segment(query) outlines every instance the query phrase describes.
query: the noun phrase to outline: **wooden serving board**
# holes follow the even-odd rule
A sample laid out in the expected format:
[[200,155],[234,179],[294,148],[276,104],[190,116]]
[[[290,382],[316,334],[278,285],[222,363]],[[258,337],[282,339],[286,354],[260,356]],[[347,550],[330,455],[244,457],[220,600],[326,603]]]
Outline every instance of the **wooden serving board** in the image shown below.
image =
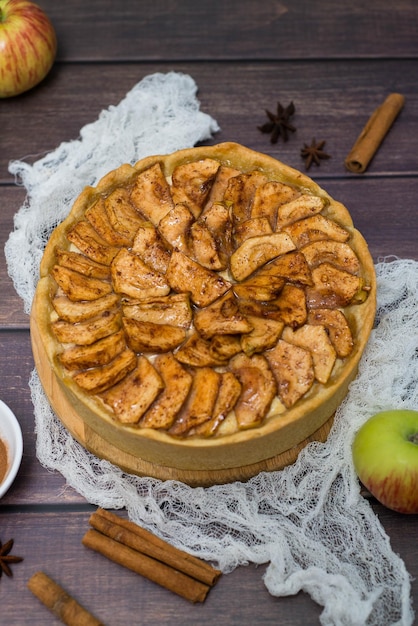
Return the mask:
[[113,443],[105,439],[84,422],[73,406],[64,392],[50,364],[41,340],[35,316],[31,315],[30,325],[32,347],[36,369],[45,392],[55,413],[74,438],[86,449],[101,459],[105,459],[129,473],[141,476],[149,476],[164,480],[178,480],[193,486],[207,486],[238,481],[245,481],[263,471],[270,471],[279,470],[292,463],[297,459],[299,453],[309,442],[318,441],[324,442],[327,438],[333,423],[333,416],[321,427],[297,445],[271,458],[252,464],[235,468],[228,468],[213,470],[184,470],[155,464],[136,457],[120,449]]

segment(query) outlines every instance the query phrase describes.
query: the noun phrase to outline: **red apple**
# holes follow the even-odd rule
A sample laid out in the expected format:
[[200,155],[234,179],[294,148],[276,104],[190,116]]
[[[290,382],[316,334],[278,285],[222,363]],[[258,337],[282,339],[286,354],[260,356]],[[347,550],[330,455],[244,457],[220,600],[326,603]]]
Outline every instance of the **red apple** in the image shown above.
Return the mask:
[[55,58],[57,46],[55,31],[50,21],[43,11],[35,4],[27,0],[0,0],[0,98],[15,96],[30,89],[39,83],[47,74],[51,68]]
[[418,514],[418,411],[410,410],[392,410],[378,413],[365,422],[355,436],[352,449],[354,466],[360,480],[369,491],[380,503],[393,510],[401,513]]

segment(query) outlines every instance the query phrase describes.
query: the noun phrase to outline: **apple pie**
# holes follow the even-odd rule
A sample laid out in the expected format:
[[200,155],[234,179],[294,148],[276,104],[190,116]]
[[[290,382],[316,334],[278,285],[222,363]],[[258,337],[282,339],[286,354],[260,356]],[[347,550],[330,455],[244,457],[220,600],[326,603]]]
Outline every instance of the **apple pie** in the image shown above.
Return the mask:
[[78,196],[68,217],[53,232],[45,250],[33,310],[50,367],[74,407],[94,431],[123,450],[158,465],[198,470],[237,467],[269,458],[299,443],[326,422],[345,396],[370,333],[375,316],[375,278],[373,262],[363,236],[354,228],[349,212],[308,177],[270,157],[231,142],[145,158],[132,166],[126,164],[106,175],[95,187],[88,187]]

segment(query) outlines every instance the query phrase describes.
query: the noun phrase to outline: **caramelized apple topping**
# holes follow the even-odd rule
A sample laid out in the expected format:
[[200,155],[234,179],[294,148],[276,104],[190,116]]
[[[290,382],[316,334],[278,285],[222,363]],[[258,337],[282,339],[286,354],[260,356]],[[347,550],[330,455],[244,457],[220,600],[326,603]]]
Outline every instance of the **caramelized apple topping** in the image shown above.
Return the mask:
[[55,263],[50,272],[55,282],[51,328],[60,346],[58,359],[65,372],[85,392],[98,398],[116,421],[131,427],[162,430],[172,437],[209,437],[259,426],[269,419],[272,405],[280,403],[284,412],[303,399],[315,385],[324,385],[333,380],[336,363],[349,357],[355,347],[355,328],[351,328],[350,307],[361,305],[368,293],[357,254],[350,245],[350,228],[335,222],[327,211],[328,199],[270,178],[265,172],[257,170],[241,172],[212,158],[178,164],[168,179],[161,163],[153,164],[122,185],[113,186],[107,194],[97,195],[66,235],[68,243],[55,250]]

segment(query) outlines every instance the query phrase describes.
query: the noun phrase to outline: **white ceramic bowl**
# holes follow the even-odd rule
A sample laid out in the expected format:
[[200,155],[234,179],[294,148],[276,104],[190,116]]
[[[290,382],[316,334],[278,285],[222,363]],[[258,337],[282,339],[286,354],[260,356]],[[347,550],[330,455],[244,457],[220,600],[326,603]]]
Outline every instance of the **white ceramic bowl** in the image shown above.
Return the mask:
[[23,441],[22,432],[18,421],[13,413],[7,405],[0,400],[0,438],[6,446],[8,457],[8,467],[2,482],[0,484],[0,500],[11,486],[17,474],[21,463],[23,452]]

